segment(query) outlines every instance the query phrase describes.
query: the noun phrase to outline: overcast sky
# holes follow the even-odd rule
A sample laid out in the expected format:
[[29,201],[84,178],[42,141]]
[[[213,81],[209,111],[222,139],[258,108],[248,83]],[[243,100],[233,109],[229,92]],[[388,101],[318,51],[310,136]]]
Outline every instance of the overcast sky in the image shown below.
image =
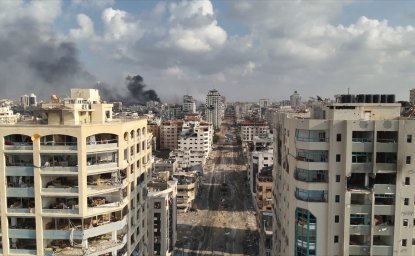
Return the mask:
[[372,1],[368,0],[346,1],[280,1],[276,0],[170,1],[118,1],[110,0],[36,1],[0,0],[0,98],[16,98],[23,94],[32,92],[44,98],[51,94],[65,95],[70,87],[92,87],[98,81],[121,94],[126,93],[125,76],[141,75],[148,89],[154,89],[163,101],[179,102],[184,94],[189,94],[202,101],[209,89],[215,88],[230,101],[258,101],[261,97],[276,100],[287,99],[295,89],[306,99],[311,96],[331,97],[335,94],[346,93],[349,87],[352,94],[366,93],[396,94],[398,100],[408,100],[409,90],[415,86],[415,1]]

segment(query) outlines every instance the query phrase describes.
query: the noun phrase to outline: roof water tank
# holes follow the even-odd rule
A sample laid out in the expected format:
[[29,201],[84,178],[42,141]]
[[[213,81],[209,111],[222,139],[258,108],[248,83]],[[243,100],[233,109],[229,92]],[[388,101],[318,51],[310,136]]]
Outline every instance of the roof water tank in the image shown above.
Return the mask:
[[371,94],[366,94],[365,97],[365,103],[373,103],[373,95]]
[[381,97],[381,103],[387,103],[387,95],[382,94]]
[[391,95],[387,95],[387,103],[395,103],[395,95],[393,94],[389,94]]
[[374,96],[373,94],[373,103],[380,103],[380,100],[381,98],[379,94],[375,94]]
[[360,94],[356,96],[356,102],[359,103],[363,103],[365,99],[365,95],[361,94]]

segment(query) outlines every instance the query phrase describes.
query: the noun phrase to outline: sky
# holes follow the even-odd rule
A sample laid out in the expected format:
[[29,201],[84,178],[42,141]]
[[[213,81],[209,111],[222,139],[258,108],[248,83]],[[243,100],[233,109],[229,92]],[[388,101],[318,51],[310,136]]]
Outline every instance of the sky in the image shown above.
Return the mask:
[[134,0],[125,1],[105,0],[51,0],[37,1],[1,0],[0,6],[0,98],[17,98],[24,94],[34,93],[44,100],[53,94],[64,96],[68,94],[70,88],[94,88],[99,84],[108,93],[127,96],[126,76],[142,76],[146,90],[155,90],[162,101],[178,103],[186,93],[202,101],[209,90],[215,88],[230,101],[257,101],[263,97],[275,101],[287,99],[296,89],[306,101],[309,97],[333,98],[335,94],[351,93],[356,94],[396,94],[398,100],[408,100],[410,88],[415,88],[415,1],[404,0],[308,1],[292,0],[209,0],[180,1]]

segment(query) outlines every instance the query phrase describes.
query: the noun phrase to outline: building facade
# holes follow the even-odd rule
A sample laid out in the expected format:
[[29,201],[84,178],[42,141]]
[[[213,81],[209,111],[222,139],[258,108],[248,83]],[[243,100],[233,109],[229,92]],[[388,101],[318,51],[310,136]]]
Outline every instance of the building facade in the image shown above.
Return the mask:
[[413,149],[415,125],[415,119],[400,117],[400,104],[394,103],[394,97],[386,95],[341,95],[332,103],[315,103],[309,116],[289,113],[274,113],[274,141],[275,147],[273,187],[273,255],[415,255],[413,223],[415,189],[414,178],[414,160]]
[[219,129],[221,124],[224,117],[224,111],[225,109],[224,100],[217,90],[214,89],[209,91],[206,97],[206,107],[205,112],[206,120],[212,124],[214,128],[215,129]]
[[176,217],[177,217],[176,199],[177,193],[177,181],[171,180],[154,180],[148,184],[149,192],[149,200],[148,239],[148,250],[150,255],[159,256],[169,256],[173,255],[175,245],[177,238],[177,233],[176,229],[177,223]]
[[291,108],[295,109],[296,108],[300,107],[301,105],[301,96],[297,91],[293,91],[295,92],[290,96],[290,104]]
[[134,252],[139,255],[147,255],[147,185],[151,169],[151,151],[150,147],[151,135],[147,131],[147,120],[143,118],[118,120],[112,117],[112,104],[101,103],[98,91],[93,89],[72,89],[70,98],[42,104],[41,109],[38,114],[43,119],[18,122],[13,125],[0,125],[0,142],[1,146],[0,163],[0,182],[6,186],[0,186],[1,248],[1,255],[130,255]]

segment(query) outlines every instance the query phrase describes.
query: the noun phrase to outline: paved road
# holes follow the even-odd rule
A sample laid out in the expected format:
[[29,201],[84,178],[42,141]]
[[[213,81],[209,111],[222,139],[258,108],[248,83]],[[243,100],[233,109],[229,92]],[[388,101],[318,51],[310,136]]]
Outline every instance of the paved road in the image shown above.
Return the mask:
[[230,127],[225,123],[221,130],[222,137],[212,155],[205,168],[205,172],[196,202],[197,212],[182,213],[178,215],[178,242],[176,246],[178,249],[176,255],[258,255],[257,240],[257,230],[253,207],[246,179],[246,166],[240,149],[237,145],[224,142],[223,137],[224,133],[231,132]]

